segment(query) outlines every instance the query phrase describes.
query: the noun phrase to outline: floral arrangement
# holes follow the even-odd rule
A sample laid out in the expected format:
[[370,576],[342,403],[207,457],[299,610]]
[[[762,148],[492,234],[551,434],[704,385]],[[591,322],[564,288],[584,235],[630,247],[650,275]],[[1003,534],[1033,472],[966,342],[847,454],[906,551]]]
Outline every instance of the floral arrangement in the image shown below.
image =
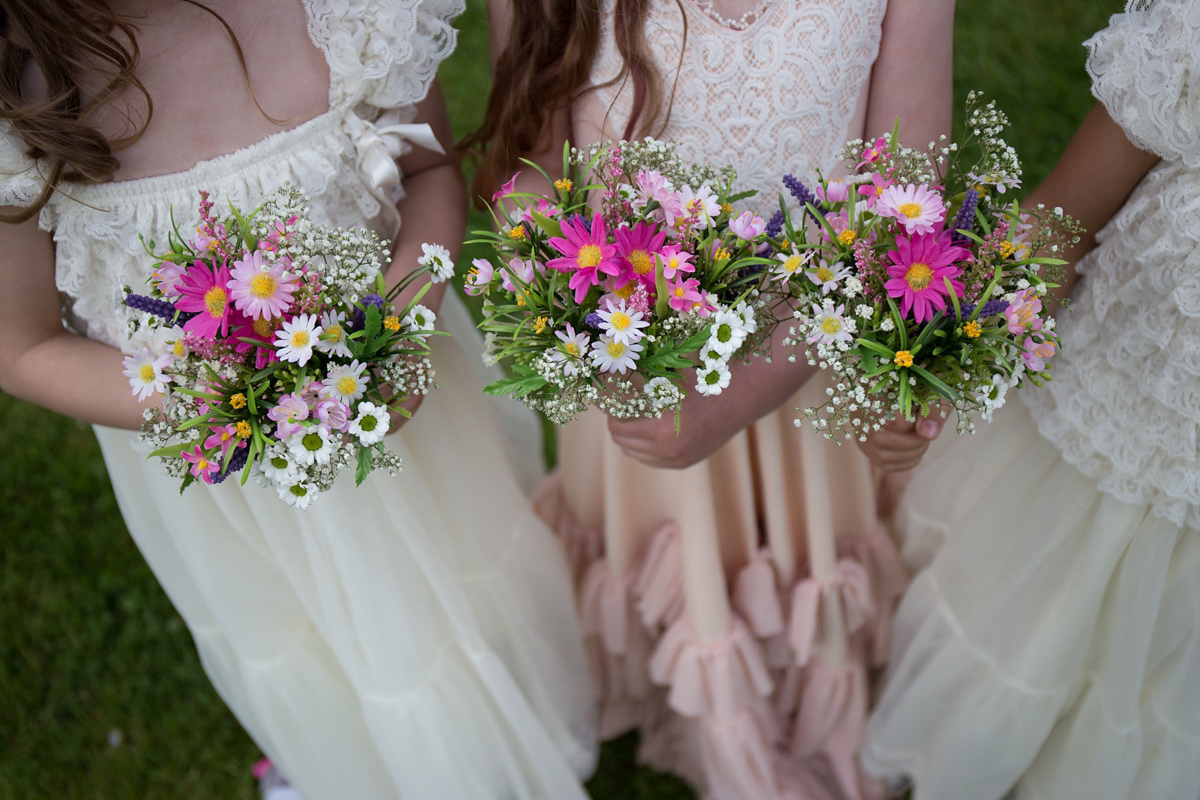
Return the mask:
[[1077,239],[1081,227],[1059,209],[1023,209],[1003,198],[1007,189],[1021,185],[1017,153],[999,137],[1008,122],[1003,114],[971,93],[967,105],[967,135],[961,144],[932,143],[927,153],[904,147],[894,132],[873,142],[851,141],[842,153],[850,174],[835,181],[821,177],[812,191],[790,175],[783,182],[801,208],[790,215],[780,196],[783,230],[775,245],[773,274],[792,296],[797,322],[787,343],[801,348],[809,361],[835,375],[824,406],[804,409],[815,428],[831,438],[860,438],[897,415],[929,414],[943,401],[959,412],[959,432],[973,429],[973,415],[989,420],[1011,387],[1048,380],[1057,340],[1046,297],[1064,262],[1052,256]]
[[160,344],[125,358],[125,375],[139,400],[161,392],[163,407],[145,411],[142,435],[184,489],[197,479],[213,485],[240,471],[242,484],[252,474],[261,485],[274,487],[288,505],[305,508],[332,486],[337,475],[354,464],[358,484],[376,467],[397,471],[401,462],[381,444],[390,424],[389,411],[401,411],[400,403],[431,388],[433,375],[425,339],[433,332],[435,314],[418,303],[424,289],[401,311],[391,301],[420,274],[429,271],[436,282],[454,274],[448,250],[427,244],[419,268],[388,293],[381,268],[389,251],[371,231],[324,228],[305,217],[306,198],[292,187],[284,187],[250,215],[233,208],[225,219],[213,215],[213,202],[202,191],[196,235],[184,238],[176,227],[164,252],[155,253],[155,242],[142,242],[157,264],[144,295],[126,288],[131,330]]
[[479,232],[480,240],[495,249],[492,259],[475,259],[465,283],[467,293],[483,296],[486,359],[511,359],[511,376],[486,387],[491,394],[513,394],[560,426],[593,404],[617,417],[657,416],[677,409],[689,387],[704,395],[718,394],[730,384],[730,360],[760,352],[777,322],[764,286],[767,222],[749,211],[738,212],[734,205],[747,195],[732,195],[733,170],[683,165],[673,143],[648,139],[564,150],[563,179],[553,182],[554,192],[546,196],[515,192],[515,175],[492,199],[511,201],[496,207],[496,232]]

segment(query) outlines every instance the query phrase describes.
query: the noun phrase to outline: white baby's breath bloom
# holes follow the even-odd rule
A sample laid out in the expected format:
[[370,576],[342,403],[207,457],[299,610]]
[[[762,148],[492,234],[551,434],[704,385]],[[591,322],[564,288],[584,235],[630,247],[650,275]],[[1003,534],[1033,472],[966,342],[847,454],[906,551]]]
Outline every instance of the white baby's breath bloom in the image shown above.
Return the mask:
[[644,392],[650,400],[652,407],[656,411],[677,405],[682,396],[677,386],[667,378],[661,376],[652,379],[644,387]]
[[168,354],[156,357],[146,347],[141,351],[124,359],[125,369],[123,373],[128,379],[133,395],[141,402],[154,393],[163,393],[166,389],[166,384],[171,381],[171,377],[163,374],[163,370],[171,364],[172,356]]
[[603,335],[591,346],[590,358],[591,362],[599,371],[608,373],[617,372],[624,374],[629,370],[634,369],[637,360],[643,348],[641,344],[637,343],[624,344]]
[[418,338],[426,339],[426,333],[433,330],[436,322],[436,314],[421,304],[413,305],[412,309],[401,322],[404,328],[418,333]]
[[852,275],[847,277],[843,285],[842,290],[846,297],[851,298],[859,296],[863,290],[863,286],[861,280]]
[[704,395],[718,395],[730,384],[731,374],[726,364],[718,364],[697,372],[697,382],[696,387],[697,391]]
[[868,319],[872,317],[874,310],[872,306],[868,304],[860,304],[856,307],[855,312],[856,316],[864,319]]
[[885,316],[880,323],[880,331],[889,332],[893,330],[895,326],[894,321],[891,316]]
[[389,429],[390,425],[390,418],[386,407],[367,402],[363,402],[358,405],[358,417],[350,423],[349,433],[357,437],[362,444],[371,445],[381,441]]
[[347,345],[347,338],[348,334],[345,328],[345,318],[341,311],[331,310],[322,313],[320,318],[322,331],[316,344],[317,349],[326,354],[350,358],[352,354]]
[[314,347],[317,343],[322,330],[315,315],[301,314],[291,320],[285,321],[276,335],[277,356],[283,361],[305,365],[312,356]]
[[454,276],[454,263],[448,249],[438,244],[423,243],[422,248],[424,255],[416,260],[419,265],[430,269],[432,282],[437,283],[447,280]]
[[320,426],[309,426],[288,438],[287,443],[292,456],[300,466],[305,467],[315,464],[323,465],[328,464],[333,453],[337,450],[338,444],[332,433]]
[[331,367],[326,378],[322,382],[322,389],[321,393],[324,397],[338,400],[348,406],[361,398],[365,393],[370,380],[364,374],[368,366],[355,360],[348,365],[336,365]]

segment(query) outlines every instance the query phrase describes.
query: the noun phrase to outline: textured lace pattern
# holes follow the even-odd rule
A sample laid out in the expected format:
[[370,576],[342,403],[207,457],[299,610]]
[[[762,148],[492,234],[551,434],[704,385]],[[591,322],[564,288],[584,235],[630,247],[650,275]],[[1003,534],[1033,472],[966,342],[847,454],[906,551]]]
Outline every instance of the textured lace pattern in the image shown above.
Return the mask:
[[[879,47],[886,0],[779,0],[743,32],[722,27],[686,0],[687,38],[681,65],[676,59],[681,44],[682,16],[676,0],[651,0],[646,26],[647,41],[668,91],[674,81],[676,89],[669,122],[661,137],[679,141],[684,159],[719,166],[735,158],[739,190],[768,188],[751,205],[761,213],[777,208],[773,188],[787,171],[809,181],[817,169],[832,172]],[[620,138],[632,108],[632,85],[598,88],[598,98],[610,112],[603,131],[606,138]],[[592,84],[600,87],[619,73],[622,62],[612,37],[612,4],[608,3],[604,17],[604,33],[592,73]]]
[[1085,43],[1089,50],[1088,69],[1093,79],[1093,92],[1136,145],[1167,159],[1181,159],[1192,168],[1200,168],[1200,4],[1192,0],[1130,0],[1125,13],[1113,16],[1110,25]]
[[[40,228],[53,233],[56,247],[56,281],[63,300],[64,321],[77,332],[132,353],[147,343],[128,336],[129,318],[122,301],[126,289],[142,287],[153,267],[137,236],[163,243],[172,227],[171,216],[183,224],[194,215],[200,189],[211,192],[221,211],[233,204],[245,209],[257,206],[262,197],[288,182],[308,192],[314,222],[346,227],[367,226],[389,239],[401,224],[393,202],[400,194],[370,188],[356,167],[355,144],[347,131],[359,129],[352,118],[375,119],[383,109],[401,107],[401,122],[410,120],[436,74],[438,63],[453,49],[455,38],[448,21],[463,8],[461,0],[392,0],[388,2],[345,0],[305,0],[311,37],[325,55],[330,67],[330,109],[326,113],[236,152],[203,162],[183,172],[123,182],[65,187],[41,210]],[[0,205],[28,205],[44,186],[37,165],[24,156],[23,142],[6,127],[0,130]]]

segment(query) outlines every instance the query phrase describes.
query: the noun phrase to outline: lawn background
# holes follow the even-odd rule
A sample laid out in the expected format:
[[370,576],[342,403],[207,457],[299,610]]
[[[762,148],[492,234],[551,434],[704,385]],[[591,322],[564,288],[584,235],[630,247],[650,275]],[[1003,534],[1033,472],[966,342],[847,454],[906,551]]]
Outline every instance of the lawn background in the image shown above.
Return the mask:
[[[259,753],[216,696],[201,670],[189,635],[124,530],[90,427],[0,395],[0,518],[0,800],[184,800],[250,800],[257,796],[248,772]],[[1025,160],[1027,189],[1043,177],[1092,103],[1080,43],[1122,7],[1120,0],[959,0],[956,28],[955,82],[958,105],[970,87],[987,92],[1014,119],[1015,128],[1009,139]],[[462,136],[479,123],[488,86],[486,14],[482,0],[468,0],[457,52],[440,70],[457,135]],[[627,737],[605,747],[600,769],[588,788],[598,800],[681,800],[692,796],[678,781],[633,766],[634,739]],[[471,223],[484,226],[487,220],[475,214]]]

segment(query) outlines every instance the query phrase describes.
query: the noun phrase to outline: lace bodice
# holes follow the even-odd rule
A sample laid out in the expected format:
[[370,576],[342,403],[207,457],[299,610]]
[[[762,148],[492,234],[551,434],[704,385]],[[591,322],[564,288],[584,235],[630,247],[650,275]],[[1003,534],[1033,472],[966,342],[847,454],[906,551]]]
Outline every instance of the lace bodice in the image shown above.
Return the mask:
[[[776,0],[743,32],[722,27],[689,0],[680,0],[687,20],[687,40],[681,63],[676,60],[682,42],[683,16],[675,0],[651,0],[645,27],[649,49],[656,59],[667,93],[676,86],[668,125],[659,138],[679,140],[683,159],[718,166],[731,162],[738,171],[738,190],[756,188],[763,192],[749,206],[768,214],[777,207],[773,189],[788,171],[809,183],[817,167],[829,174],[836,166],[836,155],[847,139],[861,137],[864,131],[849,129],[860,105],[879,46],[886,0]],[[592,70],[591,84],[598,87],[581,110],[606,139],[621,139],[632,105],[633,85],[602,87],[619,73],[622,62],[612,35],[613,11],[611,0],[605,4],[601,45]]]
[[[137,236],[164,244],[171,229],[171,212],[183,226],[194,215],[201,189],[211,192],[219,212],[231,205],[252,209],[266,195],[288,182],[308,192],[314,222],[343,227],[368,227],[388,239],[395,235],[401,222],[394,203],[402,194],[394,159],[412,146],[404,140],[427,141],[417,126],[403,126],[415,116],[415,104],[425,96],[440,62],[453,50],[456,34],[449,21],[463,9],[462,0],[304,0],[310,37],[326,56],[330,72],[329,110],[315,118],[228,155],[198,163],[183,172],[106,184],[62,186],[40,213],[39,227],[53,234],[56,251],[56,280],[63,302],[65,323],[78,332],[131,353],[149,343],[130,334],[123,287],[142,288],[153,266]],[[0,129],[0,205],[29,205],[42,189],[39,166],[24,156],[24,144],[9,128]]]
[[1134,2],[1088,43],[1095,93],[1135,143],[1163,157],[1098,237],[1099,245],[1078,267],[1087,277],[1062,324],[1062,348],[1051,384],[1025,395],[1043,434],[1061,449],[1065,457],[1117,499],[1153,504],[1156,513],[1191,527],[1200,526],[1200,7],[1191,0],[1158,0],[1152,5]]

